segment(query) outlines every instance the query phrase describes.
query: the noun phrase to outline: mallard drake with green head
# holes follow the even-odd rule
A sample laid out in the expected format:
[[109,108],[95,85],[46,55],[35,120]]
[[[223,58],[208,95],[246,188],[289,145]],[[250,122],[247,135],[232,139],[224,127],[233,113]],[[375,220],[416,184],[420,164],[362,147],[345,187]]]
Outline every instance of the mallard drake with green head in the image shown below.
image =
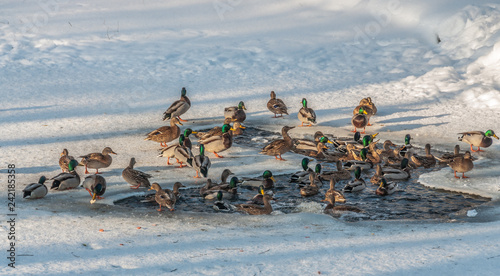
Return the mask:
[[366,97],[368,98],[364,98],[360,101],[358,106],[354,109],[353,114],[358,114],[361,107],[366,110],[369,116],[372,116],[376,114],[377,113],[377,109],[372,100],[370,97]]
[[453,169],[455,178],[461,178],[456,175],[457,172],[462,173],[462,178],[469,178],[464,175],[464,173],[469,171],[473,169],[474,165],[473,164],[472,157],[469,151],[466,151],[463,157],[455,157],[448,165]]
[[[470,150],[473,152],[479,152],[483,150],[479,149],[482,147],[485,148],[490,146],[491,145],[493,141],[491,137],[495,137],[498,141],[499,138],[494,132],[493,130],[487,130],[486,132],[478,131],[473,131],[460,133],[462,136],[457,139],[460,141],[462,141],[467,143],[470,144]],[[476,150],[473,149],[473,145],[479,148]]]
[[[222,135],[222,126],[216,126],[211,129],[205,132],[198,132],[194,135],[201,140],[204,140],[214,136],[218,136]],[[225,118],[224,121],[223,125],[230,125],[232,122],[231,118]]]
[[192,133],[196,135],[198,133],[194,131],[190,128],[186,128],[183,133],[184,139],[182,145],[187,148],[191,150],[192,150],[192,143],[189,137]]
[[264,204],[263,199],[264,194],[268,194],[272,196],[274,195],[272,190],[265,191],[264,186],[260,185],[258,190],[258,194],[253,197],[249,202],[246,203],[251,204],[255,204],[262,205]]
[[232,134],[232,132],[229,125],[224,125],[222,128],[222,135],[218,136],[213,136],[204,140],[199,140],[198,142],[199,144],[203,144],[205,147],[206,151],[211,152],[213,152],[215,156],[219,158],[223,158],[224,157],[217,154],[228,149],[232,146],[233,139]]
[[389,182],[387,182],[385,178],[381,178],[380,183],[379,181],[379,186],[376,191],[375,193],[378,195],[383,196],[389,195],[397,191],[398,186],[397,183]]
[[137,189],[140,187],[149,188],[151,185],[149,179],[153,176],[151,175],[134,169],[134,165],[136,164],[136,160],[133,156],[130,160],[129,164],[122,172],[122,177],[125,181],[131,185],[133,186],[129,187],[133,189]]
[[307,185],[301,188],[300,191],[301,196],[306,197],[313,196],[319,193],[319,187],[316,183],[317,176],[315,172],[310,172],[309,175],[309,185]]
[[79,162],[85,166],[85,174],[88,174],[88,168],[96,169],[96,173],[94,174],[99,174],[98,169],[105,168],[109,167],[110,166],[112,162],[112,158],[109,154],[117,154],[109,147],[107,147],[103,149],[102,153],[92,153],[82,156],[78,157],[83,159]]
[[303,158],[301,161],[301,166],[303,170],[297,172],[293,174],[292,174],[290,182],[302,182],[308,179],[309,173],[314,171],[310,168],[309,167],[309,163],[315,159]]
[[182,125],[178,118],[175,117],[170,120],[170,126],[163,126],[147,134],[147,137],[143,140],[149,140],[160,143],[160,146],[165,147],[167,147],[167,143],[171,142],[179,137],[181,133],[180,129],[177,125],[177,124]]
[[224,114],[225,118],[231,118],[232,121],[237,122],[241,122],[245,121],[246,117],[245,111],[246,109],[245,105],[243,101],[240,101],[238,105],[239,106],[234,106],[225,108],[224,110]]
[[[205,199],[210,200],[214,200],[217,196],[217,194],[220,190],[223,194],[224,198],[233,199],[237,197],[238,196],[237,189],[237,184],[239,181],[237,177],[232,177],[229,182],[228,184],[223,184],[217,185],[205,190],[202,195]],[[200,194],[202,193],[200,189]]]
[[194,167],[196,171],[196,175],[195,178],[200,178],[199,174],[205,178],[207,177],[208,171],[208,170],[211,166],[211,162],[209,157],[204,155],[205,149],[205,147],[202,143],[199,147],[199,154],[194,157],[193,167]]
[[163,121],[168,120],[177,117],[179,121],[183,121],[185,122],[188,120],[181,120],[180,115],[184,114],[190,108],[191,104],[190,100],[189,99],[186,95],[186,89],[184,86],[181,90],[181,98],[173,103],[172,104],[163,114]]
[[287,132],[295,127],[284,126],[281,131],[282,133],[283,139],[279,139],[272,142],[264,147],[260,153],[260,154],[264,154],[272,156],[275,156],[276,160],[287,161],[281,157],[281,155],[291,150],[293,146],[293,143],[291,138]]
[[325,195],[325,199],[321,201],[327,201],[327,197],[328,198],[332,196],[336,200],[334,201],[342,203],[346,202],[346,200],[344,194],[340,191],[336,190],[335,187],[336,182],[334,178],[330,179],[330,188],[326,191]]
[[328,203],[324,210],[324,213],[330,215],[337,216],[339,212],[340,213],[345,212],[354,212],[359,213],[363,212],[362,210],[356,207],[347,205],[335,205],[336,201],[336,197],[332,194],[328,194],[330,195],[326,196],[324,201]]
[[42,175],[39,179],[38,183],[32,183],[26,186],[23,190],[23,198],[28,199],[37,199],[42,198],[48,193],[48,189],[45,185],[44,182],[46,181],[46,177]]
[[352,181],[347,183],[343,189],[342,191],[345,193],[346,192],[356,192],[364,190],[366,188],[366,184],[364,180],[361,177],[361,168],[357,166],[356,166],[354,171],[355,179]]
[[229,204],[223,200],[223,193],[222,191],[218,191],[217,194],[217,200],[214,202],[213,207],[214,210],[220,212],[232,212],[233,210],[233,209],[230,204]]
[[273,199],[272,195],[266,194],[263,197],[264,206],[259,205],[255,204],[240,204],[236,205],[238,211],[241,211],[246,213],[250,215],[261,215],[268,214],[272,213],[273,209],[269,201]]
[[425,147],[425,151],[426,155],[424,156],[416,155],[412,155],[411,160],[415,165],[419,167],[430,168],[435,166],[436,162],[436,161],[435,157],[431,154],[430,149],[431,151],[431,145],[426,143]]
[[89,193],[91,197],[90,203],[92,204],[96,202],[97,199],[103,199],[102,195],[105,193],[106,189],[106,182],[105,178],[99,175],[90,175],[85,178],[82,184],[82,187],[86,189]]
[[51,188],[51,190],[57,190],[61,191],[62,190],[73,189],[79,186],[80,184],[80,177],[76,171],[75,169],[78,165],[78,161],[72,159],[68,165],[69,173],[61,173],[56,176],[51,178],[53,181]]
[[262,185],[265,189],[270,189],[274,188],[274,183],[276,182],[271,171],[267,170],[266,169],[263,173],[262,177],[264,178],[263,180],[257,179],[252,179],[244,181],[243,180],[242,186],[251,187],[258,187]]
[[64,172],[69,172],[68,165],[71,160],[75,160],[76,159],[72,156],[69,156],[68,150],[67,149],[63,149],[62,153],[61,153],[59,161],[59,165],[63,173]]
[[276,99],[276,95],[274,91],[271,91],[270,95],[271,99],[269,100],[267,104],[267,108],[273,113],[274,113],[274,118],[277,118],[277,114],[280,114],[279,118],[283,116],[283,114],[289,115],[287,112],[287,107],[283,101],[281,99],[277,98]]
[[305,123],[309,124],[305,126],[311,127],[314,124],[316,124],[316,114],[312,108],[308,108],[307,105],[307,101],[304,97],[302,100],[302,107],[299,111],[298,114],[298,118],[301,122],[300,128],[301,127],[303,127]]
[[156,191],[155,198],[156,201],[159,205],[159,209],[157,209],[157,211],[161,211],[161,206],[167,207],[170,211],[174,211],[175,209],[174,208],[178,198],[177,194],[180,192],[178,191],[180,187],[184,187],[180,182],[176,182],[173,187],[173,191],[169,189],[167,189],[163,190],[159,184],[155,182],[151,186],[149,190],[154,190]]
[[360,133],[362,134],[366,133],[365,129],[368,124],[368,120],[367,113],[363,108],[359,108],[359,113],[354,115],[352,118],[351,122],[354,127],[354,130],[351,132],[357,132],[358,127],[359,128],[363,128],[363,132]]
[[[167,157],[167,165],[173,165],[169,162],[170,158],[175,158],[177,163],[180,163],[179,168],[181,168],[187,166],[192,166],[193,162],[193,158],[194,158],[190,149],[184,146],[183,147],[185,137],[182,133],[179,137],[179,144],[174,144],[160,150],[160,155],[159,153],[158,157]],[[188,165],[183,165],[186,164]]]
[[344,163],[343,167],[347,170],[354,170],[355,167],[358,166],[363,170],[367,170],[373,168],[373,163],[368,160],[367,159],[368,149],[366,148],[362,148],[359,155],[361,158],[361,160],[350,160]]
[[412,139],[410,134],[406,134],[405,137],[404,145],[400,147],[397,147],[394,151],[395,156],[400,156],[398,157],[403,158],[408,150],[412,148],[411,142],[411,138]]

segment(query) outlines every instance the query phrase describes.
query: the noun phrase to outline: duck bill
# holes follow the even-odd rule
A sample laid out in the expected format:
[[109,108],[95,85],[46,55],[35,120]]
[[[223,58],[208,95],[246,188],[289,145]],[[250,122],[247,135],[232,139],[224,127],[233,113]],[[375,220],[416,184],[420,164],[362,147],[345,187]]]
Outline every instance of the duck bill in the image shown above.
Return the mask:
[[372,139],[376,137],[379,133],[376,133],[372,135]]
[[97,194],[95,193],[93,193],[92,198],[90,202],[92,204],[96,202],[96,200]]
[[192,131],[192,134],[197,134],[199,132],[195,131]]
[[492,136],[497,139],[499,139],[499,137],[495,134]]
[[275,178],[272,176],[269,178],[274,182],[276,182]]
[[240,124],[239,128],[244,129],[246,129],[246,127],[245,127],[241,125]]

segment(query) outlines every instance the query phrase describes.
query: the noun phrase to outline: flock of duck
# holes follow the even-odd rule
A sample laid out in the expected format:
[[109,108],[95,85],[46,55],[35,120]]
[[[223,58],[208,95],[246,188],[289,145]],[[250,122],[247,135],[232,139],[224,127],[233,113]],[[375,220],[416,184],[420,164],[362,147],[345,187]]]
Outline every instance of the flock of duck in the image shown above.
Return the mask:
[[[411,136],[407,133],[404,144],[398,146],[389,140],[384,141],[381,148],[376,138],[378,134],[360,136],[365,133],[371,117],[378,112],[370,97],[361,100],[358,106],[354,108],[351,122],[354,128],[354,137],[346,138],[327,136],[320,131],[315,132],[313,140],[303,139],[294,139],[287,133],[296,126],[283,126],[281,133],[283,138],[275,140],[265,146],[259,154],[274,156],[278,160],[283,160],[282,155],[292,150],[307,156],[301,161],[302,170],[292,175],[290,182],[299,183],[301,197],[307,197],[319,194],[323,181],[330,181],[330,187],[325,193],[324,201],[328,203],[324,211],[331,214],[345,211],[362,212],[357,207],[346,205],[335,205],[346,201],[344,193],[359,192],[368,187],[361,173],[375,167],[375,172],[369,181],[377,186],[375,193],[382,196],[391,194],[397,190],[397,182],[411,178],[411,170],[419,167],[430,168],[435,166],[437,162],[447,164],[453,169],[456,178],[460,178],[457,173],[462,173],[462,178],[467,178],[464,173],[473,169],[473,158],[470,152],[478,152],[492,144],[492,138],[500,139],[492,130],[463,132],[458,140],[470,144],[470,150],[460,154],[460,148],[457,144],[453,153],[446,153],[439,157],[431,155],[431,144],[425,144],[425,155],[417,154],[411,143]],[[194,168],[196,178],[202,177],[207,178],[212,163],[205,152],[213,153],[216,158],[224,158],[219,154],[231,147],[235,136],[242,134],[245,128],[242,124],[246,118],[244,102],[224,109],[224,124],[213,128],[205,132],[197,132],[188,127],[182,131],[179,126],[186,121],[179,117],[191,108],[191,103],[186,94],[186,88],[181,89],[181,98],[173,103],[163,114],[163,120],[169,120],[170,124],[154,130],[147,134],[145,139],[159,143],[161,147],[159,157],[167,157],[167,165],[172,165],[169,159],[175,159],[180,168],[189,167]],[[270,202],[273,198],[274,178],[271,171],[266,170],[261,179],[240,182],[228,168],[222,172],[220,183],[214,183],[209,177],[205,186],[200,188],[200,195],[206,199],[216,199],[213,208],[218,211],[240,211],[253,215],[268,214],[273,211]],[[80,157],[80,161],[69,155],[67,148],[62,151],[59,161],[62,173],[50,178],[52,182],[51,190],[64,190],[82,187],[88,191],[91,197],[90,204],[101,198],[106,190],[106,179],[100,175],[99,169],[110,167],[112,160],[111,154],[117,154],[109,147],[105,147],[101,153],[91,153]],[[159,205],[159,212],[165,207],[172,211],[181,195],[179,188],[184,187],[179,181],[175,183],[172,190],[163,188],[157,183],[150,183],[151,175],[135,169],[136,160],[132,157],[129,164],[122,172],[122,178],[131,185],[131,189],[145,188],[156,191],[154,198]],[[247,203],[233,206],[224,200],[236,197],[238,185],[257,188],[259,193]],[[43,198],[49,191],[45,185],[46,177],[42,175],[37,183],[29,184],[23,191],[23,197],[29,199]],[[297,116],[301,123],[298,127],[309,127],[316,124],[316,114],[304,98]],[[274,114],[274,119],[289,114],[286,104],[271,90],[271,97],[267,104],[268,109]],[[319,162],[314,169],[309,167],[312,157],[319,161],[336,162],[337,171],[324,171]],[[89,174],[88,168],[95,169],[95,173],[84,178],[83,183],[76,170],[76,166],[85,166],[85,174]],[[198,138],[199,153],[195,156],[189,135],[194,135]],[[342,190],[335,190],[336,182],[349,180]],[[361,133],[357,129],[364,129]]]

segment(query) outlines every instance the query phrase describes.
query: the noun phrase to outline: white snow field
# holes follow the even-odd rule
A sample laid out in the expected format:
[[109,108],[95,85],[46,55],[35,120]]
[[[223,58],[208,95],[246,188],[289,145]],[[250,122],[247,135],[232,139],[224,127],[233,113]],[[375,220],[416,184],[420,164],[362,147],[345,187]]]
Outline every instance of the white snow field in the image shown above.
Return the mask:
[[[406,0],[326,1],[199,0],[193,1],[112,0],[108,1],[4,0],[0,10],[0,92],[3,100],[0,109],[0,180],[3,218],[0,229],[2,275],[76,274],[165,275],[497,275],[500,270],[500,142],[496,140],[485,152],[472,154],[478,159],[468,179],[455,179],[450,167],[423,174],[418,181],[427,186],[489,197],[492,201],[449,220],[348,222],[322,214],[319,202],[301,213],[258,216],[151,210],[143,208],[134,209],[112,204],[118,199],[152,192],[131,189],[120,175],[132,156],[137,159],[136,168],[153,175],[153,180],[170,189],[176,180],[188,186],[203,185],[204,179],[193,179],[194,170],[166,166],[166,159],[157,158],[158,143],[143,140],[146,133],[163,125],[162,112],[180,96],[180,89],[186,86],[193,107],[181,117],[189,120],[182,128],[205,129],[222,123],[224,107],[244,101],[248,109],[246,125],[278,132],[285,125],[298,125],[297,113],[305,96],[318,115],[318,124],[310,128],[296,128],[289,132],[292,137],[311,137],[316,130],[343,136],[350,134],[352,111],[361,98],[370,96],[379,110],[367,130],[400,144],[407,132],[419,148],[430,142],[435,150],[451,151],[457,142],[464,150],[469,145],[457,141],[458,132],[492,129],[500,133],[500,4],[490,1],[410,1]],[[110,167],[101,170],[109,185],[104,198],[91,206],[89,194],[83,189],[58,192],[52,191],[42,200],[22,200],[22,189],[42,176],[52,177],[59,173],[58,156],[65,147],[73,157],[100,151],[108,145],[117,153]],[[282,163],[251,148],[235,146],[223,153],[224,159],[213,158],[209,176],[216,179],[226,167],[239,176],[260,176],[265,169],[272,169],[274,174],[296,172],[302,156],[287,152]],[[290,116],[273,120],[266,106],[271,89],[288,104]],[[9,210],[8,197],[9,164],[15,164],[15,209]]]

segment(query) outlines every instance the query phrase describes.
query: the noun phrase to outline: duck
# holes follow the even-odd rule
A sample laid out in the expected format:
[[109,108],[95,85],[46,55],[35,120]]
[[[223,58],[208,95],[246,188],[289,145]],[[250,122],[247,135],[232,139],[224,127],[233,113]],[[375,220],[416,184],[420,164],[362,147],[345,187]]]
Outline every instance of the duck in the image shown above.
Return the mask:
[[365,170],[373,168],[373,163],[369,161],[366,160],[368,152],[368,149],[366,148],[362,148],[359,155],[361,158],[361,160],[350,160],[344,163],[344,169],[349,170],[354,170],[355,167],[358,166],[363,170]]
[[[271,99],[269,100],[267,104],[267,108],[274,114],[274,118],[281,117],[283,116],[283,114],[289,115],[287,111],[287,107],[283,101],[281,99],[277,98],[276,99],[276,95],[274,91],[271,91],[270,95]],[[280,116],[277,116],[277,114],[280,114]]]
[[228,149],[232,146],[233,139],[232,135],[232,131],[230,130],[230,126],[226,124],[227,125],[223,125],[222,130],[222,135],[218,136],[213,136],[204,140],[199,140],[199,145],[203,144],[204,145],[206,150],[213,153],[217,158],[222,158],[224,157],[218,154],[219,153]]
[[90,175],[85,178],[82,184],[82,187],[86,189],[89,193],[91,197],[90,203],[92,204],[96,202],[97,199],[103,199],[102,195],[105,193],[106,189],[106,182],[105,178],[99,175]]
[[328,203],[323,212],[327,214],[335,216],[340,212],[354,212],[359,213],[363,212],[362,210],[356,207],[347,205],[341,205],[335,206],[336,199],[334,195],[332,194],[331,194],[326,197],[324,201]]
[[273,196],[273,194],[272,190],[269,190],[266,192],[263,185],[260,185],[258,191],[259,191],[257,195],[254,196],[248,203],[263,205],[264,204],[263,199],[264,194],[271,194],[269,195]]
[[46,181],[46,177],[42,175],[37,183],[32,183],[26,186],[23,190],[23,198],[28,199],[38,199],[42,198],[48,193],[48,189],[46,185],[43,183]]
[[362,107],[359,109],[359,113],[354,115],[352,118],[351,122],[354,127],[354,130],[350,132],[357,132],[358,127],[359,128],[363,128],[363,132],[361,132],[361,134],[365,134],[366,132],[366,127],[368,124],[368,120],[367,113]]
[[[207,139],[214,136],[218,136],[222,135],[222,126],[216,126],[211,129],[205,132],[197,132],[195,135],[198,139],[203,140]],[[229,125],[229,126],[231,129],[230,124],[232,123],[232,119],[230,118],[225,118],[224,121],[223,125]]]
[[[436,159],[441,163],[445,163],[447,164],[451,162],[454,158],[458,157],[462,157],[466,154],[462,153],[460,153],[460,147],[459,145],[455,145],[453,153],[445,153],[440,157],[435,156]],[[475,160],[477,159],[472,156],[471,155],[471,160]]]
[[180,182],[176,182],[173,187],[173,191],[169,189],[167,189],[163,190],[159,184],[155,182],[151,185],[151,186],[149,190],[154,190],[156,191],[155,198],[156,202],[159,204],[159,209],[157,209],[157,211],[161,212],[161,207],[163,206],[167,207],[170,211],[174,211],[176,209],[174,209],[176,202],[178,198],[175,193],[176,191],[178,194],[178,190],[180,187],[184,187]]
[[103,153],[92,153],[82,156],[78,157],[83,159],[79,162],[85,166],[85,174],[89,174],[88,169],[89,168],[97,169],[96,170],[95,174],[99,174],[98,170],[102,168],[106,168],[110,166],[112,162],[112,157],[108,154],[113,154],[118,155],[109,147],[105,147],[102,152]]
[[401,158],[403,158],[408,150],[412,148],[411,142],[411,138],[412,139],[410,134],[406,134],[405,136],[405,140],[404,145],[394,150],[395,156],[397,156]]
[[456,175],[457,172],[462,173],[462,178],[469,178],[465,176],[465,172],[467,172],[473,169],[474,165],[472,159],[470,151],[466,151],[463,157],[455,157],[448,165],[453,169],[455,178],[460,179],[458,178],[461,178]]
[[395,158],[394,149],[390,147],[397,147],[393,142],[389,140],[385,140],[383,144],[382,149],[377,149],[376,151],[379,156],[383,159],[384,158]]
[[263,197],[264,206],[259,205],[255,204],[240,204],[236,205],[237,210],[240,211],[244,212],[250,215],[258,215],[271,214],[273,210],[272,205],[271,207],[270,200],[274,199],[271,195],[267,194],[266,193]]
[[389,195],[393,193],[397,190],[398,186],[397,183],[390,182],[388,183],[385,178],[381,178],[379,185],[379,186],[376,191],[376,195],[384,196]]
[[419,167],[430,168],[435,166],[436,162],[436,161],[435,157],[431,154],[430,149],[431,151],[431,145],[426,143],[425,147],[425,151],[426,155],[425,156],[413,155],[411,156],[411,160],[415,165]]
[[[225,198],[234,199],[238,196],[237,193],[237,184],[240,180],[236,177],[232,177],[229,182],[229,184],[223,184],[217,185],[205,190],[202,195],[205,199],[209,200],[213,200],[217,197],[217,193],[220,191],[222,192]],[[200,193],[201,195],[201,191],[200,189]],[[207,183],[206,188],[208,185]]]
[[[474,131],[458,133],[462,135],[462,136],[457,139],[460,141],[462,141],[467,143],[470,144],[470,150],[473,152],[482,152],[481,147],[485,148],[490,146],[491,145],[493,141],[491,137],[495,137],[498,141],[499,137],[494,133],[494,131],[490,129],[485,132],[479,131]],[[477,146],[477,150],[473,150],[473,146]]]
[[214,202],[213,207],[214,210],[220,212],[232,212],[233,210],[233,209],[230,204],[229,204],[223,200],[223,193],[222,191],[218,191],[217,194],[217,200]]
[[300,189],[300,192],[301,196],[306,197],[313,196],[319,193],[319,187],[316,183],[317,176],[315,172],[310,172],[309,175],[309,185],[305,186]]
[[153,176],[151,175],[134,169],[134,165],[136,164],[136,160],[133,156],[130,160],[129,164],[122,172],[122,177],[125,181],[131,185],[133,186],[129,187],[133,189],[137,189],[140,187],[149,188],[151,185],[149,179]]
[[336,202],[338,202],[342,203],[346,202],[346,199],[344,195],[341,191],[336,190],[335,187],[336,182],[334,178],[330,179],[330,188],[326,191],[325,195],[325,199],[321,201],[327,201],[328,198],[333,196]]
[[207,177],[208,171],[208,170],[211,166],[211,162],[209,157],[204,155],[205,149],[205,147],[202,143],[199,147],[199,151],[200,153],[194,157],[193,167],[194,167],[196,171],[196,175],[195,178],[200,178],[199,174],[205,178]]
[[233,125],[230,130],[232,131],[233,136],[237,136],[243,134],[243,130],[247,128],[243,126],[242,126],[240,122],[236,121],[233,124]]
[[177,125],[177,124],[182,125],[182,124],[178,118],[175,117],[170,120],[170,126],[163,126],[157,129],[152,131],[146,135],[147,137],[143,140],[149,140],[160,143],[160,146],[165,147],[167,147],[167,143],[171,142],[179,137],[181,133],[180,129]]
[[192,134],[196,135],[197,133],[198,132],[194,131],[190,128],[186,128],[183,133],[184,139],[182,145],[190,150],[192,150],[192,143],[189,137]]
[[400,167],[400,169],[393,168],[389,167],[383,168],[378,164],[377,164],[375,173],[370,180],[372,183],[377,185],[380,184],[380,180],[383,178],[390,181],[401,181],[409,179],[411,176],[410,172],[410,168],[408,166],[409,160],[408,158],[404,158],[401,162]]
[[354,134],[354,135],[352,138],[348,137],[336,137],[332,139],[332,141],[334,145],[338,150],[340,146],[345,146],[348,144],[358,144],[362,141],[360,141],[361,137],[361,133],[358,131],[357,130]]
[[228,183],[227,180],[230,175],[233,175],[233,172],[229,169],[224,169],[221,174],[221,184],[226,184]]
[[337,171],[323,171],[320,167],[319,170],[322,171],[321,173],[317,172],[321,178],[325,180],[329,180],[334,179],[335,181],[348,180],[352,178],[351,173],[347,170],[345,170],[340,160],[337,160],[336,163]]
[[76,171],[75,169],[78,165],[78,161],[72,159],[68,165],[68,167],[69,173],[61,173],[51,178],[53,181],[51,188],[51,190],[56,190],[60,191],[69,189],[73,189],[79,186],[80,184],[80,177]]
[[185,87],[182,87],[181,92],[181,98],[173,103],[171,105],[163,114],[163,121],[167,120],[171,120],[171,119],[176,117],[180,121],[186,122],[188,120],[184,120],[180,118],[180,114],[181,115],[188,111],[191,106],[191,104],[190,100],[186,95],[187,92]]
[[357,166],[356,166],[354,171],[355,179],[352,181],[346,184],[342,191],[342,192],[346,193],[347,192],[355,192],[360,191],[366,188],[366,184],[364,180],[361,177],[361,168]]
[[308,108],[307,105],[307,101],[304,97],[302,100],[302,108],[299,110],[298,115],[298,119],[302,122],[300,126],[300,127],[304,127],[304,123],[305,123],[309,124],[306,126],[310,127],[314,124],[316,124],[316,114],[312,108]]
[[371,97],[366,97],[368,98],[364,98],[360,101],[358,106],[354,109],[353,114],[357,114],[359,112],[359,108],[363,107],[367,112],[369,116],[371,116],[376,115],[377,111],[377,109],[373,102],[372,101]]
[[264,178],[263,180],[259,180],[251,179],[243,182],[241,186],[252,187],[258,187],[261,185],[266,189],[270,189],[274,188],[274,184],[276,181],[271,171],[267,170],[266,169],[263,173],[262,177]]
[[305,181],[308,177],[310,172],[314,172],[313,171],[310,167],[309,169],[309,163],[315,159],[303,158],[301,161],[301,166],[303,170],[297,172],[293,174],[292,174],[290,182],[301,182]]
[[63,173],[64,172],[69,172],[68,167],[68,165],[71,160],[75,160],[76,159],[72,156],[69,156],[68,150],[67,149],[63,149],[62,153],[60,154],[59,165]]
[[272,142],[264,147],[260,153],[260,154],[264,154],[272,156],[274,156],[278,160],[285,161],[287,160],[283,159],[281,155],[291,150],[293,146],[293,143],[291,138],[287,132],[295,127],[285,126],[282,129],[281,134],[282,132],[283,139],[279,139]]
[[179,139],[179,143],[173,144],[161,149],[158,157],[167,157],[167,165],[173,165],[169,162],[170,158],[175,158],[176,162],[180,164],[178,168],[181,168],[187,166],[192,166],[194,158],[191,151],[188,147],[183,146],[185,138],[184,134],[180,134]]
[[243,101],[240,101],[238,105],[239,106],[234,106],[225,108],[224,111],[224,117],[227,118],[231,118],[232,121],[237,122],[241,122],[245,121],[246,117],[245,111],[246,109],[245,105]]
[[316,150],[317,148],[317,144],[320,142],[333,144],[332,140],[331,142],[326,136],[325,137],[321,131],[317,131],[314,135],[314,140],[304,139],[293,139],[293,143],[294,143],[296,149],[305,150]]

